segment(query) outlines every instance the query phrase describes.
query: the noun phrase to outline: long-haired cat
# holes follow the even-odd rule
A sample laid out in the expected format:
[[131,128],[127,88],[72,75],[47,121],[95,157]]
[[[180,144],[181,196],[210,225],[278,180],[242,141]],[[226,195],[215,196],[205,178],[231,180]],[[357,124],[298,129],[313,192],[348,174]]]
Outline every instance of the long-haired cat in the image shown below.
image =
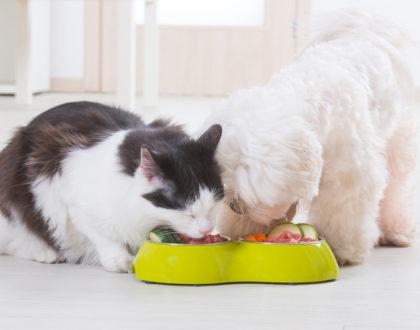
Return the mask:
[[156,121],[146,125],[135,115],[116,108],[89,102],[65,103],[41,114],[24,127],[20,128],[0,155],[0,254],[6,254],[48,263],[63,262],[101,263],[106,270],[124,272],[131,270],[132,253],[137,249],[151,228],[159,224],[170,224],[175,230],[193,237],[200,237],[213,230],[223,195],[223,187],[214,154],[222,132],[220,125],[214,125],[194,141],[179,128],[164,121]]

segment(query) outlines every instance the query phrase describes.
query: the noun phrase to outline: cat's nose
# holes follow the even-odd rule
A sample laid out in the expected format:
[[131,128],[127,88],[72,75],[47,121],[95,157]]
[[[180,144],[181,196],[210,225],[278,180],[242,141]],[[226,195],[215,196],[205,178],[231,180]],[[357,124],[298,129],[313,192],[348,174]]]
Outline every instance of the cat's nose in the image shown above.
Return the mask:
[[198,230],[201,234],[205,235],[211,232],[212,228],[211,223],[210,225],[209,221],[204,218],[199,218],[195,220],[198,228]]

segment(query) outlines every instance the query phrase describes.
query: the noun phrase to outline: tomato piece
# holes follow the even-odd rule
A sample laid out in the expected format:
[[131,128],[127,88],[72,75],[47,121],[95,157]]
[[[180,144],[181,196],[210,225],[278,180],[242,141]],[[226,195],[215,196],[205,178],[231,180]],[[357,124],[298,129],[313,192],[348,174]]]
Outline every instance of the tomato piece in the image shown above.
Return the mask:
[[260,232],[257,233],[253,235],[256,240],[256,241],[261,242],[267,241],[266,240],[266,235],[264,233]]
[[243,238],[247,241],[257,241],[255,237],[252,235],[248,235]]

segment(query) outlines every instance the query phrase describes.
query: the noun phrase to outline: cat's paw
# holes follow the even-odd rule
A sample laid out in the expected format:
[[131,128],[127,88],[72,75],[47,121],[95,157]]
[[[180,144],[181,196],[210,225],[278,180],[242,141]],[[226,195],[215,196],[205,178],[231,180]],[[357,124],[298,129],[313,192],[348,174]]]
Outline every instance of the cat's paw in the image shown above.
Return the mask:
[[106,253],[101,255],[101,262],[105,270],[112,272],[117,272],[126,273],[131,272],[133,259],[133,256],[128,253],[125,249],[116,249],[118,250],[109,251]]
[[32,259],[38,262],[50,264],[63,262],[64,260],[59,254],[58,252],[50,248],[43,248],[45,249],[40,249],[40,250],[33,254]]

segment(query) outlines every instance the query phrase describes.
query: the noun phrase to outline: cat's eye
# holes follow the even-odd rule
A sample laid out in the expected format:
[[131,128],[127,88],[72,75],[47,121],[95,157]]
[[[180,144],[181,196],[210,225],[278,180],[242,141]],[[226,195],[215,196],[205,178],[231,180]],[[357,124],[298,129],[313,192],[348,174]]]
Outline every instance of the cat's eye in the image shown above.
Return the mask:
[[215,190],[214,193],[214,197],[216,201],[219,201],[223,199],[224,197],[224,190],[222,189],[217,189],[219,190]]

